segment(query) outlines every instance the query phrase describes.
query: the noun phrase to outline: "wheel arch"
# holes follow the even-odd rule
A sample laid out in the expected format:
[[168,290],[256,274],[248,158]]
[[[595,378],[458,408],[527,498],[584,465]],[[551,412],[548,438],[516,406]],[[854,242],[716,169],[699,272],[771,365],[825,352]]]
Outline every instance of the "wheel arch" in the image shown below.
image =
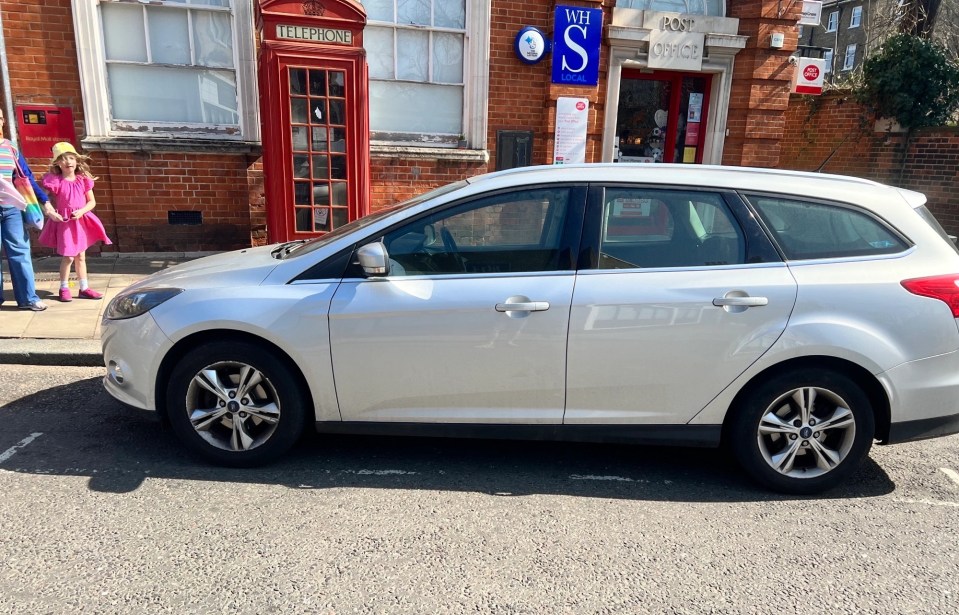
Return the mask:
[[891,410],[888,395],[879,380],[871,373],[863,367],[845,359],[828,356],[806,356],[790,359],[767,368],[752,377],[746,385],[740,389],[731,402],[724,418],[721,440],[725,445],[729,440],[728,431],[734,411],[748,394],[762,382],[788,372],[807,368],[826,369],[843,374],[860,386],[868,398],[872,407],[875,421],[875,438],[883,443],[889,438]]
[[155,394],[157,413],[163,422],[168,422],[166,392],[169,379],[177,363],[192,350],[204,344],[227,341],[252,343],[271,353],[287,367],[300,388],[304,399],[309,403],[308,411],[304,413],[309,424],[312,424],[315,414],[315,403],[312,392],[302,371],[294,360],[277,345],[266,339],[249,332],[227,329],[214,329],[191,334],[176,342],[160,363],[155,381]]

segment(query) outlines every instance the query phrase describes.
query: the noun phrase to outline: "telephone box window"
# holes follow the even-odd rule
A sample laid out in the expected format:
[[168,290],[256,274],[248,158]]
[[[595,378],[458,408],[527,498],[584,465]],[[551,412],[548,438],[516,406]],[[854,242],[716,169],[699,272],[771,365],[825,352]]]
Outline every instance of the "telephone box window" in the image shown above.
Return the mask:
[[290,135],[292,143],[295,220],[295,231],[309,233],[330,231],[348,221],[348,182],[350,181],[345,130],[347,109],[345,98],[345,72],[315,68],[292,68],[288,68],[290,100]]

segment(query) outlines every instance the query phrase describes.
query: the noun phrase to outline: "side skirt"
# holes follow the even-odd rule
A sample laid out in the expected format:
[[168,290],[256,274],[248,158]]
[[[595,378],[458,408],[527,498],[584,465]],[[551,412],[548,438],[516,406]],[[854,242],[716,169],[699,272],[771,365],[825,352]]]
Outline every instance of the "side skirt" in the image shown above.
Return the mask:
[[625,443],[673,446],[719,447],[722,427],[718,425],[527,425],[501,424],[376,423],[372,422],[324,422],[316,422],[316,430],[321,433],[365,435],[467,438],[518,440]]

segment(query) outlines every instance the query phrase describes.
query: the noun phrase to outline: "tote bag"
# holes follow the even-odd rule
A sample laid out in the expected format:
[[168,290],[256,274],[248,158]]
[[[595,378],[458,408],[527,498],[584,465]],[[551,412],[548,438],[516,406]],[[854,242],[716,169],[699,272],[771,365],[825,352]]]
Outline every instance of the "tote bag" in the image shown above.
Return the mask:
[[13,180],[13,185],[22,197],[26,204],[23,210],[23,218],[25,223],[29,226],[38,230],[42,230],[44,222],[44,215],[29,179],[26,176],[17,158],[16,165],[16,169]]

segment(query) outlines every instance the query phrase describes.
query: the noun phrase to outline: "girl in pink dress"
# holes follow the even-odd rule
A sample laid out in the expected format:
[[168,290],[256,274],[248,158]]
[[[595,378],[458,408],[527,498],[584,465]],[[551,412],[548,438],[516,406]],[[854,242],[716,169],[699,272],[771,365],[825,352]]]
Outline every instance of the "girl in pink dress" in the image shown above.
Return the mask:
[[65,302],[73,301],[68,282],[71,266],[76,262],[76,273],[80,283],[79,298],[102,299],[102,294],[90,288],[88,284],[85,250],[100,240],[108,245],[112,243],[107,236],[102,223],[92,212],[96,204],[93,192],[94,179],[88,166],[88,157],[78,154],[70,142],[61,142],[53,145],[53,160],[50,170],[42,179],[42,185],[49,194],[52,204],[46,204],[46,215],[49,220],[39,235],[39,242],[43,245],[53,248],[61,255],[59,300]]

